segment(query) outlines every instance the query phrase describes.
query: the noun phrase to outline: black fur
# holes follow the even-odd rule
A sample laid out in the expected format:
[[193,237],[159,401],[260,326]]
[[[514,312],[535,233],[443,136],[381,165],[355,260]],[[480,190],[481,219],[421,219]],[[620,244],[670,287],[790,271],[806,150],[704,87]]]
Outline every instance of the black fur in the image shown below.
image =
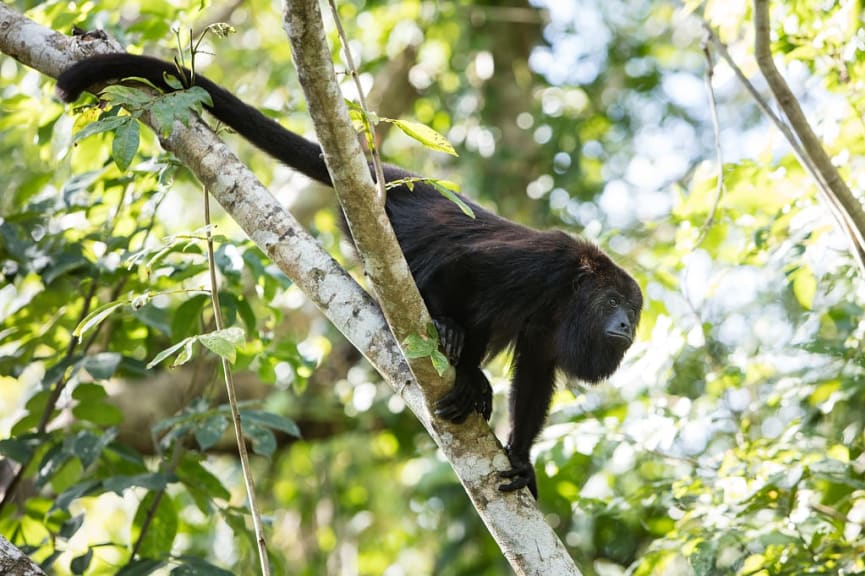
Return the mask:
[[[507,452],[513,469],[500,475],[508,481],[499,488],[508,491],[527,486],[537,496],[534,471],[529,460],[530,447],[543,425],[553,390],[556,370],[594,384],[614,373],[633,338],[640,316],[643,296],[635,280],[593,244],[558,231],[538,231],[508,221],[468,201],[477,217],[469,218],[428,184],[416,183],[412,192],[400,187],[389,191],[385,208],[424,300],[445,337],[445,351],[457,361],[455,387],[435,404],[435,414],[459,424],[474,410],[488,420],[492,406],[491,386],[479,366],[485,359],[512,345],[514,352],[514,371],[510,401],[512,427]],[[209,92],[214,103],[209,112],[267,153],[318,182],[332,185],[319,145],[289,131],[222,88],[198,74],[193,82]],[[60,74],[56,90],[60,98],[70,103],[89,87],[129,77],[141,77],[168,91],[164,75],[181,76],[174,64],[143,56],[112,54],[81,61]],[[389,164],[383,171],[388,182],[412,175]]]

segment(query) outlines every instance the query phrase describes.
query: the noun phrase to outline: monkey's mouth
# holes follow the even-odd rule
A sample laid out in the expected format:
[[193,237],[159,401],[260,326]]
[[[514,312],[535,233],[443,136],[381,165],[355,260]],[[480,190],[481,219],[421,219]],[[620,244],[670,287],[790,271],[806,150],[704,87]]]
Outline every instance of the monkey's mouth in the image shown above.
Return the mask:
[[628,333],[614,330],[610,330],[606,332],[607,337],[613,341],[617,344],[623,347],[628,347],[632,344],[633,340],[632,336]]

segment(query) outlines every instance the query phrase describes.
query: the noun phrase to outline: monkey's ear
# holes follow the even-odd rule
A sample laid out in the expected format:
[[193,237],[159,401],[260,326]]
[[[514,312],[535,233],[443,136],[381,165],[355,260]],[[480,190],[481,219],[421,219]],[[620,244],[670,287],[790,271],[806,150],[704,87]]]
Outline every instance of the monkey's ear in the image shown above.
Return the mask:
[[574,276],[571,283],[573,291],[578,292],[581,290],[583,282],[594,276],[596,272],[596,264],[590,256],[584,255],[579,258]]
[[583,276],[595,274],[597,270],[597,262],[589,255],[581,255],[578,261],[578,274],[581,278]]

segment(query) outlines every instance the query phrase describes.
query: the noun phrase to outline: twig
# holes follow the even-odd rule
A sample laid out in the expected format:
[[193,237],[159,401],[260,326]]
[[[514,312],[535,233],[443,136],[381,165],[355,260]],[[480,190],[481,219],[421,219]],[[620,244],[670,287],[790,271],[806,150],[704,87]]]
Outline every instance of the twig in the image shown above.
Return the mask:
[[[143,521],[137,538],[126,566],[130,565],[138,554],[143,543],[146,535],[157,513],[159,504],[166,491],[166,487],[164,486],[154,493],[154,498]],[[181,457],[184,451],[181,441],[175,443],[171,461],[165,469],[165,472],[170,475],[175,472]]]
[[358,95],[358,102],[362,112],[365,128],[370,134],[369,142],[376,179],[376,183],[381,198],[384,199],[386,194],[385,181],[382,163],[375,136],[375,127],[369,120],[369,114],[363,90],[351,52],[349,43],[340,19],[334,0],[328,0],[338,34],[343,45],[347,66],[355,83]]
[[714,64],[709,44],[710,32],[707,32],[702,43],[702,47],[707,63],[705,82],[710,108],[713,127],[717,166],[718,171],[717,178],[716,196],[709,215],[701,228],[695,245],[700,245],[707,235],[714,222],[721,199],[725,191],[724,170],[724,161],[721,140],[716,98],[713,86]]
[[[269,576],[270,572],[266,541],[260,511],[257,503],[254,480],[250,465],[248,452],[244,438],[238,404],[235,384],[228,360],[224,357],[220,356],[232,418],[241,466],[249,503],[257,545],[262,576]],[[222,330],[224,326],[219,300],[210,216],[209,192],[205,189],[204,204],[211,300],[214,314],[214,320],[217,330]]]

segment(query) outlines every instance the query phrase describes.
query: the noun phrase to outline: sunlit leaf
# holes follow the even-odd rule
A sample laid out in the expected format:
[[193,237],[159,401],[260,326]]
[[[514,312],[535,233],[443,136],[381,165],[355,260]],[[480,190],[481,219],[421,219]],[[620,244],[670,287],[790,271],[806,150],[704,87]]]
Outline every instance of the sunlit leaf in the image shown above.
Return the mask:
[[128,304],[128,299],[123,299],[105,304],[96,308],[83,319],[73,331],[73,335],[80,339],[90,330],[96,327],[112,313],[119,308]]
[[455,150],[446,137],[429,127],[425,125],[415,121],[381,118],[381,121],[392,123],[410,137],[420,142],[426,147],[437,151],[444,152],[453,156],[458,156]]
[[811,270],[808,266],[802,266],[795,271],[792,277],[793,285],[793,292],[797,300],[802,307],[808,310],[812,309],[813,304],[817,289],[817,282],[816,278]]
[[[149,370],[160,363],[165,359],[182,349],[187,352],[184,357],[187,361],[191,356],[191,347],[197,339],[197,337],[192,336],[186,338],[157,354],[146,366]],[[181,365],[184,362],[180,362]]]
[[132,536],[133,540],[141,539],[140,553],[143,557],[160,558],[167,556],[170,552],[177,533],[179,523],[177,510],[172,497],[165,491],[159,492],[149,492],[142,500],[135,514],[132,525]]
[[225,329],[198,336],[198,340],[207,348],[221,357],[225,358],[234,363],[236,359],[236,352],[238,347],[244,344],[245,340],[245,333],[240,327],[231,327]]

